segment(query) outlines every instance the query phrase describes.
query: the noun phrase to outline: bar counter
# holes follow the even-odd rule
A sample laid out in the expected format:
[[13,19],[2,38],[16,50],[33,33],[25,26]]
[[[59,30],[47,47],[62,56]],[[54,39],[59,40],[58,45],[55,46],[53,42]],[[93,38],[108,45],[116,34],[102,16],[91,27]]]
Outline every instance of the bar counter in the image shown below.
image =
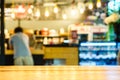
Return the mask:
[[[44,65],[45,63],[44,54],[44,50],[39,49],[35,49],[31,48],[31,52],[34,60],[34,64],[37,65]],[[13,52],[14,54],[13,50],[5,50],[5,65],[9,65],[10,66],[14,64],[13,61],[14,63],[13,56]]]
[[[40,49],[31,49],[31,53],[34,54],[39,55],[40,54],[44,55],[44,51]],[[13,50],[5,50],[5,55],[13,55],[14,51],[13,53]]]
[[8,79],[15,80],[120,80],[120,67],[118,66],[0,66],[0,80],[10,80]]
[[[31,52],[33,56],[35,62],[39,63],[39,60],[41,64],[43,62],[41,61],[45,62],[44,60],[47,60],[54,59],[52,60],[57,59],[64,60],[65,61],[65,65],[78,65],[78,46],[76,45],[72,45],[65,44],[61,45],[44,45],[42,50],[40,49],[35,49],[31,48]],[[11,62],[10,61],[13,56],[13,50],[5,50],[5,54],[7,57],[7,62]],[[12,60],[11,63],[13,62]],[[41,60],[40,59],[41,57]]]

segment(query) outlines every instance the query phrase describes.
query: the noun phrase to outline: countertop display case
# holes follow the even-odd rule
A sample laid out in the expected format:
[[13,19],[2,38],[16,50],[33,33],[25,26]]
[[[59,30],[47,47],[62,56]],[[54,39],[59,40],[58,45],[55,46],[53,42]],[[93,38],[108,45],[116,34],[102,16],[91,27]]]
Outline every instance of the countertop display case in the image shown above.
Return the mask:
[[94,41],[92,42],[80,42],[79,45],[79,51],[78,49],[79,53],[79,65],[84,66],[95,66],[93,65],[97,66],[95,65],[100,66],[105,66],[103,65],[107,66],[112,65],[117,65],[117,43],[115,42],[109,42],[101,41],[103,42],[99,41],[101,42],[97,41],[96,42]]

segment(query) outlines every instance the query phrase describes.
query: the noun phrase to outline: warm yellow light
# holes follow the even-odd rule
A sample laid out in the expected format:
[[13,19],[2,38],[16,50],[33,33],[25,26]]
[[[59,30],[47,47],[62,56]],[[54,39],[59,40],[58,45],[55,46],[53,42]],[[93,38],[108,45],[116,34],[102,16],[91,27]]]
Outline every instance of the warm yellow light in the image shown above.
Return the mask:
[[73,7],[71,11],[71,13],[73,16],[76,15],[76,9]]
[[31,8],[28,9],[28,14],[31,14],[33,12]]
[[13,8],[12,7],[11,18],[15,19],[15,9]]
[[46,8],[45,12],[45,16],[48,17],[49,16],[49,12],[47,8]]
[[8,34],[8,30],[6,28],[4,31],[5,34]]
[[58,7],[56,5],[54,8],[54,13],[58,13]]
[[15,14],[16,13],[12,12],[11,16],[14,20],[15,18]]
[[62,15],[63,19],[67,19],[67,15],[65,13]]
[[85,10],[85,4],[82,2],[78,2],[78,4],[77,5],[79,10],[81,14],[83,14]]
[[81,14],[83,14],[85,10],[86,9],[81,8],[80,11]]
[[93,3],[91,1],[88,6],[88,7],[90,10],[93,9]]
[[100,8],[101,6],[101,0],[97,0],[96,6],[98,7],[96,8]]
[[35,16],[39,18],[40,16],[40,10],[38,8],[35,13]]
[[30,8],[34,8],[34,6],[32,5],[30,5]]

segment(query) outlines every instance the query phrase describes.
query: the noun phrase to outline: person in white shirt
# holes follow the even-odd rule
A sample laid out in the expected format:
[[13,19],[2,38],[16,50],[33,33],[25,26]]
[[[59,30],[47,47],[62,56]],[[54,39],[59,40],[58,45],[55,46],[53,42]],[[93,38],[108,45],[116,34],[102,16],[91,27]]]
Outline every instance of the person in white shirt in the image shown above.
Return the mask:
[[14,30],[15,35],[14,33],[10,38],[10,42],[9,40],[10,46],[11,47],[12,47],[14,51],[14,64],[17,65],[34,65],[33,57],[32,56],[29,45],[29,38],[24,32],[23,34],[23,29],[21,27],[16,27]]

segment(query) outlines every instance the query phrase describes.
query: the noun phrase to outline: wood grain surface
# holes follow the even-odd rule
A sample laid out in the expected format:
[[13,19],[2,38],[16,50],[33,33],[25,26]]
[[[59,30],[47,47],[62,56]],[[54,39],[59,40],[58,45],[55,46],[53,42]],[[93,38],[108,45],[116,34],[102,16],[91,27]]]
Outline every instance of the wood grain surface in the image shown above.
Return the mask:
[[0,66],[0,80],[120,80],[120,67],[118,66]]

